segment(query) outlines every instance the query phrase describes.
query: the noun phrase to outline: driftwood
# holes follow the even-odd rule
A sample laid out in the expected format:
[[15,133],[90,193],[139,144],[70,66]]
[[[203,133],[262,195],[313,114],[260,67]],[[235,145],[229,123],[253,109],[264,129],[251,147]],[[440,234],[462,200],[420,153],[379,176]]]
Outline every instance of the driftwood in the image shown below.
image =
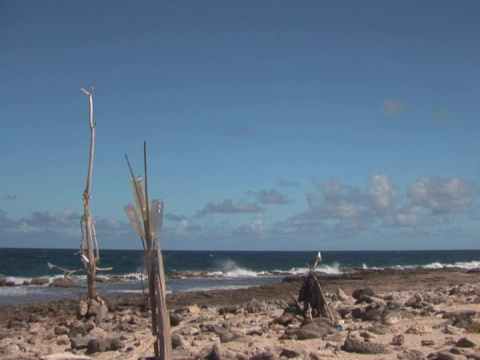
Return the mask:
[[132,177],[132,187],[135,205],[131,204],[126,205],[124,209],[133,227],[140,236],[145,252],[148,278],[150,307],[151,311],[152,331],[153,341],[149,344],[154,347],[155,359],[166,360],[172,359],[172,349],[169,316],[166,305],[166,293],[165,278],[163,266],[163,260],[158,239],[162,230],[163,214],[164,207],[163,200],[153,199],[149,208],[147,161],[146,143],[144,141],[144,168],[145,176],[144,183],[142,177],[135,177],[127,157],[126,158]]
[[304,318],[317,317],[327,317],[332,323],[336,322],[331,312],[322,289],[314,272],[311,268],[310,271],[305,281],[300,290],[298,298],[298,302],[303,303],[303,307],[302,311]]
[[156,336],[152,336],[146,341],[130,353],[130,354],[126,360],[136,360],[140,358],[156,341],[157,343],[157,338]]

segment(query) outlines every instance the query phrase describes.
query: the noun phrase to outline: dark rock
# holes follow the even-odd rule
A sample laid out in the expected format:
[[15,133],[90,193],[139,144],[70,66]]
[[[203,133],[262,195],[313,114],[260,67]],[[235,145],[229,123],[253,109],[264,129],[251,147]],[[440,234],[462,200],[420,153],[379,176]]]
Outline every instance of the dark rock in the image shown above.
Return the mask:
[[178,326],[180,324],[181,320],[179,316],[175,313],[173,312],[169,312],[170,325],[173,326]]
[[218,311],[220,315],[229,314],[227,313],[236,314],[239,309],[239,307],[234,305],[230,306],[227,306],[219,309]]
[[69,333],[69,331],[67,327],[63,326],[55,326],[54,331],[55,335],[59,336],[60,335],[68,335]]
[[417,350],[406,350],[400,354],[397,355],[398,360],[425,360],[427,359],[423,353]]
[[85,331],[85,324],[82,322],[78,320],[76,320],[72,322],[69,327],[69,331],[70,337],[74,337],[78,335],[86,335],[87,331]]
[[324,318],[315,318],[311,321],[305,322],[300,328],[292,329],[287,329],[284,334],[290,337],[295,336],[299,340],[304,340],[316,338],[322,338],[327,335],[335,332],[332,326],[328,320]]
[[91,339],[91,337],[86,337],[80,335],[76,335],[78,336],[72,337],[70,339],[71,348],[75,350],[80,349],[86,349]]
[[295,319],[292,313],[285,313],[281,315],[273,320],[272,323],[277,324],[279,324],[286,327],[287,326]]
[[386,345],[370,342],[364,342],[356,339],[350,336],[346,339],[342,349],[347,352],[363,354],[386,354],[391,352],[390,348]]
[[21,321],[20,321],[13,320],[8,323],[7,328],[12,330],[19,331],[24,330],[28,330],[30,329],[30,325],[25,320]]
[[284,357],[288,359],[293,358],[297,358],[302,355],[302,352],[301,352],[297,350],[284,348],[280,354],[280,357]]
[[185,343],[182,336],[180,334],[176,333],[172,333],[171,337],[172,345],[172,349],[174,349],[181,348],[185,346]]
[[382,319],[385,308],[384,306],[378,306],[378,307],[367,309],[362,319],[365,321],[376,321]]
[[30,285],[45,285],[49,283],[49,279],[45,278],[35,278],[37,279],[33,279],[30,281]]
[[125,343],[119,338],[115,338],[111,340],[110,344],[109,349],[115,351],[121,349],[125,347]]
[[216,343],[212,348],[211,352],[207,355],[205,359],[208,360],[221,360],[220,351],[219,347]]
[[354,308],[351,313],[353,319],[362,319],[366,312],[366,308],[362,307],[356,307],[358,308]]
[[346,315],[350,314],[355,307],[352,305],[347,305],[343,304],[336,308],[336,309],[338,313],[339,313],[342,318],[345,318]]
[[95,320],[95,324],[98,326],[101,322],[106,317],[108,313],[108,309],[106,305],[104,300],[98,297],[96,299],[92,299],[90,302],[90,307],[89,307],[87,315],[94,318]]
[[392,345],[399,346],[404,344],[405,338],[403,334],[399,334],[399,335],[394,336],[391,342]]
[[460,355],[454,354],[448,351],[441,351],[436,354],[437,356],[436,360],[467,360],[467,357],[463,355]]
[[218,335],[229,332],[229,329],[223,326],[213,324],[209,324],[203,325],[204,324],[200,325],[200,330],[201,328],[202,332],[212,332]]
[[457,311],[447,312],[442,315],[442,318],[447,319],[452,319],[457,318],[455,319],[464,318],[469,318],[476,314],[476,311],[472,310],[461,310]]
[[405,302],[404,306],[409,307],[411,307],[416,304],[420,303],[424,301],[423,296],[419,293],[417,293],[414,295],[409,299]]
[[267,352],[263,352],[259,354],[257,354],[249,358],[251,359],[248,360],[273,360],[275,359],[275,355],[272,353],[268,351]]
[[456,347],[467,348],[475,347],[477,345],[469,339],[465,337],[460,339],[459,339],[455,345]]
[[422,340],[421,343],[422,346],[433,346],[435,345],[435,341],[433,340]]
[[106,339],[98,338],[100,339],[92,339],[88,342],[87,349],[87,354],[93,354],[99,352],[104,352],[109,350],[110,348],[110,344],[108,340]]
[[358,300],[360,299],[362,295],[374,296],[375,294],[373,289],[366,287],[368,288],[361,288],[357,289],[352,293],[352,297]]

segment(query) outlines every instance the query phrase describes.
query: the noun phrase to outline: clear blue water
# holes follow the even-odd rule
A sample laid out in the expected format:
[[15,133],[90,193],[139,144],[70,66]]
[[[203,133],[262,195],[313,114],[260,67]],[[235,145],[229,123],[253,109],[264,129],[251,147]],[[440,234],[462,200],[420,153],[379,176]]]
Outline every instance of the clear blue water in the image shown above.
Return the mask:
[[[204,272],[211,275],[215,274],[222,276],[218,278],[197,276],[167,281],[167,289],[172,292],[226,288],[238,288],[280,282],[285,275],[306,273],[308,264],[313,265],[317,252],[273,251],[163,251],[165,271],[168,276],[176,272]],[[444,250],[442,251],[348,251],[322,252],[322,261],[317,268],[333,275],[352,268],[378,268],[394,267],[405,268],[425,267],[432,268],[449,267],[480,268],[480,250]],[[78,269],[83,268],[75,249],[30,249],[0,248],[0,277],[18,285],[35,278],[47,278],[51,280],[64,274],[60,270],[48,268],[48,262],[63,268]],[[104,296],[112,296],[127,293],[142,293],[142,281],[145,271],[143,250],[102,250],[99,268],[113,267],[111,271],[98,273],[107,276],[121,276],[124,280],[118,283],[97,283],[97,291]],[[0,288],[0,303],[24,303],[56,300],[64,298],[80,299],[85,296],[85,288],[62,289],[45,286],[13,286]],[[78,272],[80,279],[83,280],[82,272]]]

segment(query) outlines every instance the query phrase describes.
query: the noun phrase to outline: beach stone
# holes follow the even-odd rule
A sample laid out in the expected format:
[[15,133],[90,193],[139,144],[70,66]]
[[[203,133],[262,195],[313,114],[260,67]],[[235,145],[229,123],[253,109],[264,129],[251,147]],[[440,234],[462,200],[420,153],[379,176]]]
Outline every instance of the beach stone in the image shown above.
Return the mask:
[[437,353],[437,360],[468,360],[466,356],[457,354],[454,354],[449,351],[441,351]]
[[404,306],[408,307],[412,307],[413,305],[424,301],[422,294],[418,293],[416,293],[404,303]]
[[70,342],[69,337],[66,335],[61,335],[63,336],[59,336],[56,340],[56,344],[59,345],[68,345]]
[[229,332],[229,329],[223,326],[215,324],[201,324],[200,327],[201,331],[204,332],[212,332],[218,335],[222,334],[223,333]]
[[211,351],[205,358],[207,360],[221,360],[220,352],[220,348],[219,348],[218,344],[214,344]]
[[352,336],[348,336],[345,341],[342,349],[347,352],[363,354],[387,354],[391,352],[391,349],[386,345],[370,342],[363,342]]
[[85,324],[82,322],[78,320],[76,320],[72,322],[69,327],[69,331],[70,337],[74,337],[77,335],[85,335],[89,332],[85,330]]
[[403,334],[398,334],[400,335],[395,335],[392,339],[391,344],[397,346],[403,345],[405,341],[405,338]]
[[246,309],[248,313],[257,313],[262,312],[267,310],[267,306],[265,302],[266,301],[260,301],[254,298],[249,301],[250,302],[246,305]]
[[406,350],[400,354],[397,355],[398,360],[427,360],[427,359],[424,354],[421,351],[417,350]]
[[382,323],[389,326],[394,325],[395,325],[401,322],[402,318],[402,315],[400,311],[399,311],[393,310],[395,311],[387,311],[383,314]]
[[271,352],[268,351],[257,354],[249,358],[249,360],[273,360],[275,359],[275,355]]
[[422,340],[421,343],[422,346],[433,346],[435,345],[435,341],[433,340],[427,339],[429,340]]
[[28,330],[30,329],[30,326],[27,321],[23,320],[24,321],[19,321],[13,320],[8,322],[7,328],[13,330],[17,331]]
[[183,338],[180,334],[175,332],[176,333],[172,333],[171,338],[172,345],[172,349],[183,348],[185,347],[185,343]]
[[367,309],[363,317],[361,318],[365,321],[376,321],[382,319],[383,314],[385,310],[385,306],[380,306],[372,308],[367,308]]
[[325,358],[333,357],[337,357],[337,356],[332,350],[328,349],[319,349],[321,350],[317,350],[310,352],[310,359],[313,360],[321,360]]
[[431,333],[432,331],[432,329],[425,325],[421,324],[417,324],[408,328],[405,333],[410,334],[424,334]]
[[476,344],[472,341],[466,337],[463,337],[457,341],[455,345],[456,347],[467,348],[471,348],[476,346]]
[[197,315],[198,314],[202,311],[200,309],[195,303],[194,305],[187,307],[187,309],[188,313]]
[[101,323],[103,319],[105,319],[108,313],[108,309],[106,305],[104,300],[99,297],[95,298],[97,299],[92,299],[90,302],[90,307],[89,307],[87,315],[92,317],[95,319],[95,323],[97,326]]
[[311,321],[305,323],[299,328],[289,329],[285,330],[285,335],[290,337],[295,335],[298,340],[304,340],[318,338],[322,338],[329,334],[335,333],[335,331],[327,319],[323,318],[316,318]]
[[457,326],[446,325],[445,328],[445,333],[453,335],[462,335],[465,331],[465,329],[456,327]]
[[366,308],[364,307],[355,307],[351,312],[353,320],[354,319],[362,319],[366,312]]
[[347,315],[351,314],[351,313],[355,307],[354,305],[342,304],[341,304],[335,309],[344,320],[347,316]]
[[109,342],[105,339],[99,338],[101,339],[92,339],[88,342],[87,349],[87,354],[93,354],[99,352],[104,352],[108,350],[109,350],[110,346]]
[[442,318],[447,319],[466,319],[470,318],[476,314],[476,311],[472,310],[461,310],[457,311],[445,312],[442,316]]
[[374,296],[375,294],[373,289],[366,287],[368,288],[360,288],[353,291],[352,296],[354,298],[357,300],[359,300],[363,295]]
[[275,324],[279,324],[285,327],[292,323],[293,322],[295,318],[293,314],[289,313],[285,313],[274,319],[271,323]]
[[170,325],[174,327],[179,325],[181,321],[180,317],[175,313],[170,311],[169,314]]
[[339,299],[339,300],[344,302],[349,300],[352,298],[346,294],[341,288],[337,288],[335,293]]
[[237,333],[229,332],[220,335],[220,339],[221,343],[234,342],[250,343],[253,339],[249,336]]
[[54,331],[55,335],[59,336],[60,335],[68,335],[69,333],[69,331],[67,327],[63,326],[55,326]]
[[284,348],[281,352],[279,356],[287,358],[287,359],[296,358],[302,355],[302,352],[296,349]]
[[218,309],[219,314],[221,315],[230,314],[236,314],[239,309],[239,307],[235,305],[230,305],[232,306],[221,307],[223,308]]
[[86,315],[88,311],[88,305],[87,301],[83,300],[81,300],[78,305],[77,314],[81,317],[87,316]]
[[70,340],[71,348],[76,350],[77,349],[86,349],[88,346],[88,344],[91,339],[91,337],[78,335],[74,337],[71,337]]
[[111,339],[109,349],[114,351],[125,348],[126,345],[120,337],[116,337],[118,338]]

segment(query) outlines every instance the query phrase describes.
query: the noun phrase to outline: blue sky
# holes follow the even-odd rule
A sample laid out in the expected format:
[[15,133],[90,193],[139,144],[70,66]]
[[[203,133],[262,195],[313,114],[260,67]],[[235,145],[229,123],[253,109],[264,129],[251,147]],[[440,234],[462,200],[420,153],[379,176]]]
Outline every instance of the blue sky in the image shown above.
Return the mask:
[[0,104],[1,130],[0,247],[78,248],[81,237],[79,223],[83,209],[81,197],[86,181],[89,143],[88,99],[79,89],[95,86],[96,152],[90,205],[101,249],[140,249],[142,244],[130,226],[122,207],[131,202],[130,175],[124,155],[128,155],[136,174],[143,174],[143,141],[147,141],[150,197],[165,200],[165,218],[161,242],[163,249],[276,250],[478,249],[480,242],[479,174],[480,92],[480,4],[476,1],[128,1],[7,1],[0,2]]

